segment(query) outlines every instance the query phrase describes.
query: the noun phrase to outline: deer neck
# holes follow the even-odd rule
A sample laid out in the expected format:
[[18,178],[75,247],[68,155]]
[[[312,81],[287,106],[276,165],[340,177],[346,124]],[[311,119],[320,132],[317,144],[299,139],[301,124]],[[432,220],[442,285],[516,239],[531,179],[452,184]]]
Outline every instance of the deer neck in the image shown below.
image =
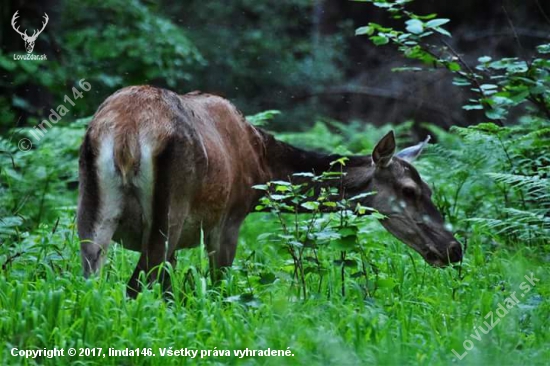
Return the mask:
[[[327,187],[335,187],[341,190],[341,194],[349,197],[365,191],[369,184],[374,168],[372,165],[372,158],[369,156],[346,156],[335,154],[326,154],[304,150],[293,146],[289,144],[276,139],[270,134],[260,129],[264,142],[265,159],[267,167],[268,177],[267,181],[281,180],[288,181],[295,183],[302,183],[307,179],[293,176],[296,173],[313,173],[317,176],[330,171],[344,173],[342,179],[336,179],[327,181],[320,183],[308,182],[316,188]],[[346,158],[345,165],[335,164],[330,164],[344,157]]]

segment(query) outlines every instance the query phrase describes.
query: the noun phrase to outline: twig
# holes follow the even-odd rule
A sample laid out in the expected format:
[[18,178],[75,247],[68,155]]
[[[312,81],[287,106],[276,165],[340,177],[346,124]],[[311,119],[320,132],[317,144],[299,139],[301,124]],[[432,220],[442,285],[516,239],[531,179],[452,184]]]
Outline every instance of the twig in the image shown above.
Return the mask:
[[[508,32],[503,30],[497,29],[499,30],[473,31],[465,31],[461,33],[459,39],[469,42],[479,41],[481,39],[486,38],[490,38],[501,37],[509,34]],[[548,40],[550,36],[547,32],[542,31],[538,31],[530,29],[520,28],[516,27],[516,31],[518,35],[524,37]]]
[[5,153],[10,158],[12,165],[12,166],[15,171],[16,167],[15,162],[13,156],[9,151],[1,150],[0,149],[0,153]]
[[345,284],[345,267],[346,257],[346,253],[345,251],[341,251],[341,262],[342,260],[341,267],[341,291],[342,297],[345,297],[346,293]]
[[[477,79],[474,75],[475,74],[471,68],[464,60],[456,50],[447,42],[442,38],[441,41],[451,52],[455,56],[458,61],[467,71],[471,75],[469,78],[476,86],[483,98],[487,100],[487,96],[484,91],[481,87],[481,85]],[[504,126],[503,120],[499,118],[495,120],[500,127]],[[483,102],[481,106],[484,106]]]
[[19,257],[24,253],[22,252],[18,252],[13,255],[8,257],[4,263],[2,265],[2,270],[5,271],[7,270],[7,268],[14,260],[15,259]]
[[539,0],[535,0],[537,6],[539,10],[543,16],[543,17],[550,25],[550,18],[546,13],[540,4]]
[[433,103],[427,104],[425,100],[401,93],[394,93],[391,91],[386,89],[367,86],[345,85],[328,88],[321,91],[304,94],[297,97],[296,100],[302,100],[322,95],[323,96],[350,94],[351,95],[362,95],[370,97],[389,99],[401,102],[405,101],[412,104],[421,105],[421,108],[443,116],[448,116],[448,108],[437,105]]
[[506,17],[508,23],[513,34],[515,40],[518,46],[520,55],[523,60],[527,62],[527,60],[525,56],[525,51],[521,43],[520,39],[511,19],[508,12],[507,11],[505,6],[502,6],[502,8]]
[[[528,67],[528,72],[532,67],[532,58],[530,61],[525,54],[525,50],[522,45],[520,39],[512,21],[505,7],[501,6],[504,12],[515,39],[516,43],[518,44],[520,56],[527,65]],[[545,113],[548,118],[550,118],[550,110],[543,99],[541,100],[538,96],[534,95],[530,91],[527,99],[535,105],[542,111]],[[530,76],[526,75],[527,78],[534,80]]]

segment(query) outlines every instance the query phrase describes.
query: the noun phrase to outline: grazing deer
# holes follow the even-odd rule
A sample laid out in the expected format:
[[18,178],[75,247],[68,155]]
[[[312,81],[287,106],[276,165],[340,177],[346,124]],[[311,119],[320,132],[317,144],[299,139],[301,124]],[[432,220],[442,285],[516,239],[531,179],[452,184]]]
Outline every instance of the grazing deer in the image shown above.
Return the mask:
[[[222,268],[231,266],[235,256],[240,225],[252,210],[263,194],[251,187],[274,180],[287,179],[297,172],[314,172],[319,174],[330,169],[330,163],[341,157],[306,151],[277,140],[270,134],[249,124],[230,102],[220,97],[197,92],[181,95],[163,89],[147,86],[132,86],[117,91],[99,107],[87,131],[80,151],[79,172],[78,234],[81,240],[81,252],[84,275],[88,276],[101,268],[112,238],[128,249],[141,252],[141,256],[128,285],[128,294],[133,297],[140,291],[139,274],[144,270],[150,282],[159,278],[167,290],[170,286],[169,278],[163,269],[150,271],[166,261],[175,265],[175,250],[197,246],[203,231],[213,277]],[[444,220],[432,202],[430,189],[410,163],[421,151],[425,142],[395,154],[394,134],[390,132],[378,142],[371,156],[350,156],[344,168],[343,189],[347,198],[370,190],[377,193],[363,198],[360,204],[375,208],[387,217],[380,222],[388,231],[422,255],[426,261],[435,266],[444,266],[462,259],[461,246],[444,225]]]

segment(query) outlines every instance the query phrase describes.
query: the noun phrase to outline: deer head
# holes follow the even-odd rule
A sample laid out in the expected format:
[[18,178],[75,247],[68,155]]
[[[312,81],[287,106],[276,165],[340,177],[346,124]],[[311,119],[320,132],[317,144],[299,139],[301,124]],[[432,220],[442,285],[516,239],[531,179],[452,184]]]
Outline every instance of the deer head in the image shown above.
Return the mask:
[[19,26],[16,26],[16,21],[18,17],[18,11],[16,11],[12,18],[11,24],[14,30],[19,34],[20,34],[25,43],[25,46],[27,53],[32,53],[37,37],[40,35],[45,28],[47,24],[49,19],[47,14],[45,12],[43,17],[44,21],[42,24],[42,28],[38,31],[34,30],[32,35],[30,36],[26,34],[26,30],[23,32],[19,31]]
[[396,237],[422,255],[427,262],[435,266],[443,266],[462,260],[462,251],[460,243],[456,240],[451,232],[445,227],[443,218],[431,199],[432,192],[428,185],[422,180],[418,172],[410,163],[419,155],[429,139],[417,145],[405,149],[394,155],[396,145],[393,132],[390,132],[380,140],[373,150],[372,158],[374,167],[371,179],[372,189],[378,193],[372,197],[371,205],[387,217],[380,222],[384,227]]

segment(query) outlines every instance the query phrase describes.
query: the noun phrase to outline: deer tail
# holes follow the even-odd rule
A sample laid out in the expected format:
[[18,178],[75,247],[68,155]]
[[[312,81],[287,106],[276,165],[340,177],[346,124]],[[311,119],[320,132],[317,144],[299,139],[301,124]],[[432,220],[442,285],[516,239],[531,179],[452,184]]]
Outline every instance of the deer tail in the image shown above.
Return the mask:
[[138,171],[141,156],[139,140],[139,136],[136,131],[131,131],[125,130],[124,132],[116,133],[114,139],[113,153],[114,163],[121,175],[123,186],[127,185],[128,181]]

